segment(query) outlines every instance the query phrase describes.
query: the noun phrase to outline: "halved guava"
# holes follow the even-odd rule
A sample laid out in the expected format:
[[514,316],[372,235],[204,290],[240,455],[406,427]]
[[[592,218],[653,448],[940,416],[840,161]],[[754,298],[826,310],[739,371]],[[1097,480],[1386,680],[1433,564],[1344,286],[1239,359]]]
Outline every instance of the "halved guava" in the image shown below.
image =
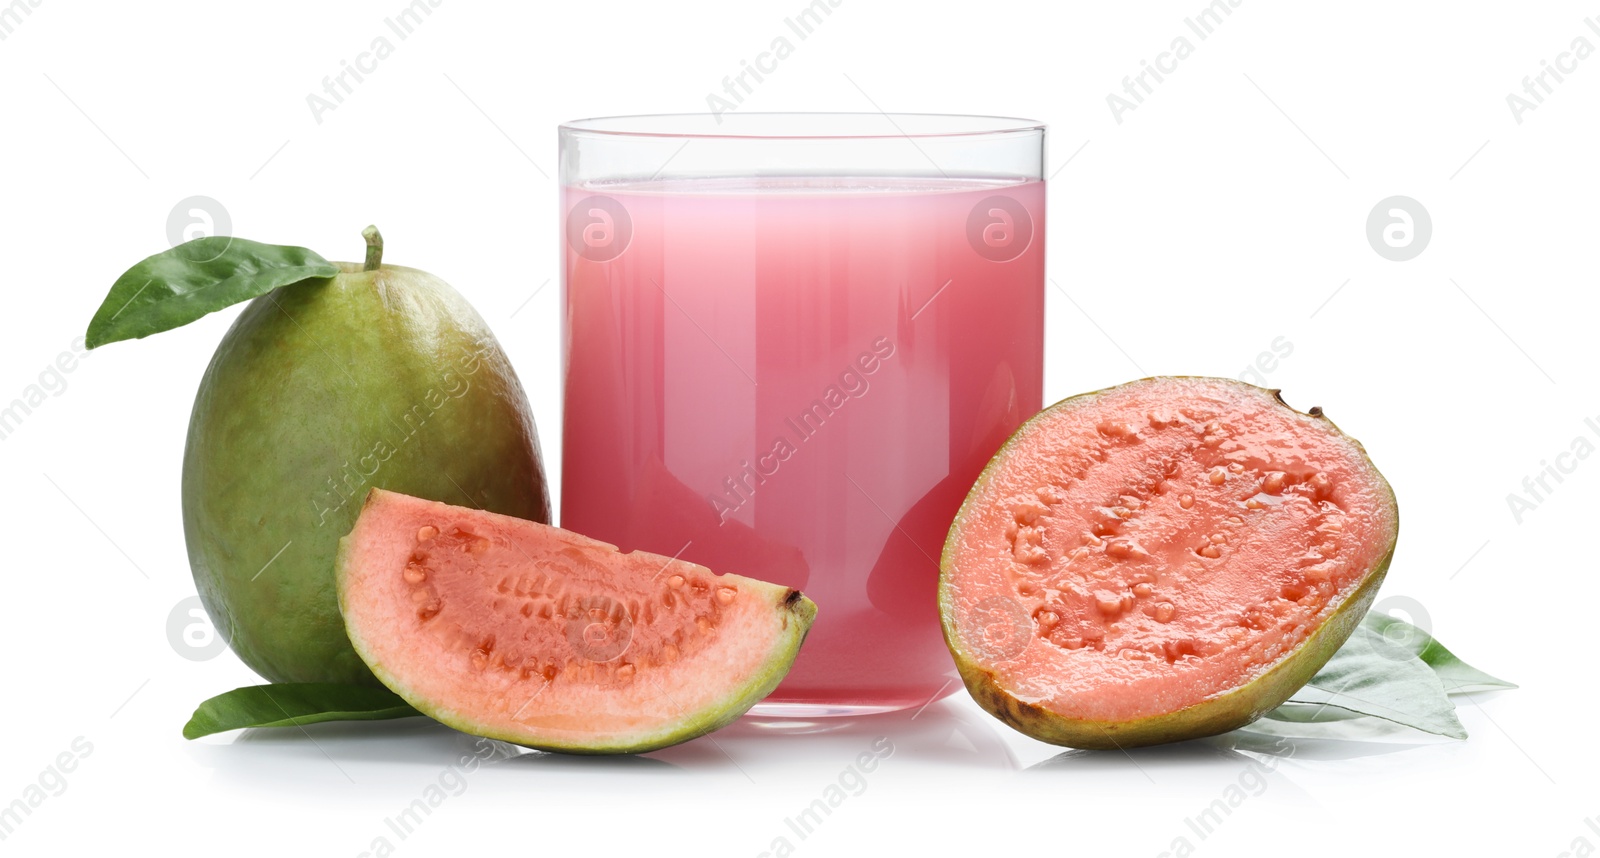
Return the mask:
[[1344,435],[1316,408],[1305,414],[1286,406],[1277,391],[1219,378],[1156,377],[1074,397],[1047,408],[1022,426],[987,465],[955,518],[942,553],[939,599],[945,637],[969,692],[991,714],[1037,739],[1078,748],[1118,748],[1198,738],[1241,727],[1280,705],[1331,657],[1364,616],[1394,555],[1399,516],[1393,491],[1357,441]]
[[616,547],[549,525],[373,489],[352,530],[341,542],[336,571],[340,606],[353,647],[380,680],[419,711],[463,731],[540,749],[591,754],[643,752],[682,742],[729,724],[770,692],[788,671],[816,613],[815,605],[796,590],[641,551],[621,554]]

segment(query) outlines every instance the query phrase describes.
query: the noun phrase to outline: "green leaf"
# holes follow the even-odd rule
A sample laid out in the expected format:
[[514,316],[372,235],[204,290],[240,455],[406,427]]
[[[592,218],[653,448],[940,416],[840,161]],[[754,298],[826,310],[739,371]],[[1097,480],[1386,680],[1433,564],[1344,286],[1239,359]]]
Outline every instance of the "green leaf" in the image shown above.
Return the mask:
[[183,730],[183,735],[188,739],[249,727],[295,726],[328,721],[390,719],[421,715],[392,692],[384,688],[322,683],[287,683],[244,687],[211,698],[201,703]]
[[1352,637],[1317,675],[1287,703],[1264,716],[1264,720],[1284,724],[1329,724],[1333,722],[1357,722],[1370,716],[1442,735],[1464,738],[1465,733],[1454,713],[1448,694],[1516,688],[1515,684],[1497,678],[1467,664],[1420,627],[1380,612],[1370,612]]
[[1304,704],[1290,700],[1262,717],[1278,721],[1297,723],[1322,723],[1360,719],[1366,719],[1366,715],[1341,707]]
[[1515,684],[1492,676],[1464,662],[1425,631],[1410,623],[1380,612],[1369,612],[1361,624],[1383,636],[1388,642],[1411,652],[1433,669],[1448,693],[1453,694],[1517,688]]
[[278,287],[313,278],[328,278],[340,273],[338,268],[312,251],[299,247],[270,245],[227,236],[213,236],[192,240],[141,261],[119,277],[89,324],[85,339],[89,349],[120,340],[139,338],[182,326],[207,314],[270,292]]
[[[1298,704],[1286,704],[1273,712],[1245,727],[1246,732],[1270,736],[1343,742],[1364,743],[1375,741],[1388,742],[1405,742],[1407,738],[1422,735],[1411,728],[1387,720],[1353,713],[1331,707],[1309,706]],[[1338,713],[1331,721],[1329,715]]]
[[1330,708],[1372,716],[1434,734],[1463,739],[1467,736],[1438,675],[1414,653],[1393,643],[1371,625],[1362,624],[1339,651],[1304,687],[1291,696],[1290,704],[1309,704],[1314,709],[1287,712],[1276,720],[1314,721]]

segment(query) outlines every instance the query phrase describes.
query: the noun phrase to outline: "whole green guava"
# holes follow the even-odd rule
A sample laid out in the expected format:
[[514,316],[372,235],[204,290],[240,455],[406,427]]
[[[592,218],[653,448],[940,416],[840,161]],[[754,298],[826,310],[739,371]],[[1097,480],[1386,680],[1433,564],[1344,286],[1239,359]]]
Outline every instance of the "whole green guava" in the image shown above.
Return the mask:
[[381,264],[381,240],[371,230],[367,265],[337,263],[341,274],[287,285],[254,299],[223,337],[200,384],[191,416],[182,477],[182,507],[188,553],[198,591],[217,630],[245,663],[272,682],[378,683],[348,641],[337,601],[333,567],[339,539],[351,529],[367,492],[374,487],[549,523],[550,505],[534,422],[521,385],[489,327],[467,302],[442,280],[415,269]]

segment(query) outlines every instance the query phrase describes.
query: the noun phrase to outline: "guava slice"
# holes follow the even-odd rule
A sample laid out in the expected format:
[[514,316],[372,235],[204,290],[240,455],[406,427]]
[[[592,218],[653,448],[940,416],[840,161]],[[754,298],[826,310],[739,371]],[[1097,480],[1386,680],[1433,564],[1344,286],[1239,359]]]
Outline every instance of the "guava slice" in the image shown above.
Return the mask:
[[336,572],[340,605],[350,642],[380,681],[424,714],[463,731],[545,750],[592,754],[643,752],[682,742],[727,725],[772,691],[789,669],[817,611],[800,591],[641,551],[622,553],[610,545],[549,525],[373,489],[352,530],[340,543]]
[[1220,378],[1156,377],[1074,397],[1047,408],[1022,426],[987,465],[954,520],[942,553],[939,599],[945,637],[969,692],[989,712],[1024,733],[1051,743],[1091,749],[1138,746],[1215,735],[1247,724],[1283,703],[1331,657],[1363,618],[1387,570],[1399,533],[1394,492],[1356,441],[1341,433],[1316,407],[1304,414],[1286,406],[1277,391]]

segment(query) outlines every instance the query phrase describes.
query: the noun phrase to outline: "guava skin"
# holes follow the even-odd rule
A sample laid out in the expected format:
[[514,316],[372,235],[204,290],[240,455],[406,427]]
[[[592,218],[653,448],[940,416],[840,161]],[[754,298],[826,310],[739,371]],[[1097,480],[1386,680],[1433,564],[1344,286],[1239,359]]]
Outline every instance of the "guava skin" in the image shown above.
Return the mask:
[[245,663],[269,681],[380,684],[348,641],[338,605],[334,569],[339,540],[352,528],[369,488],[378,487],[549,523],[550,504],[534,422],[521,385],[489,327],[464,299],[440,279],[419,270],[385,265],[370,272],[352,263],[339,263],[340,275],[286,286],[253,300],[224,335],[201,382],[191,416],[182,477],[182,505],[188,555],[200,596],[217,630]]
[[[1071,396],[1052,405],[1020,427],[985,467],[952,524],[941,558],[939,605],[945,638],[965,687],[981,708],[1018,731],[1044,742],[1078,749],[1113,750],[1183,741],[1217,735],[1248,725],[1284,703],[1310,680],[1353,634],[1373,602],[1390,566],[1398,540],[1398,506],[1392,488],[1374,466],[1370,471],[1395,514],[1394,529],[1381,557],[1314,632],[1257,677],[1188,707],[1150,717],[1123,721],[1106,721],[1071,718],[1017,698],[962,644],[951,587],[957,572],[954,561],[965,513],[997,469],[1006,467],[1007,452],[1021,443],[1035,420],[1052,411],[1092,403],[1096,397],[1126,385]],[[1265,389],[1232,379],[1210,379],[1238,385],[1262,396],[1265,407],[1280,407],[1294,411],[1276,389]],[[1365,456],[1365,448],[1314,407],[1305,413]]]

